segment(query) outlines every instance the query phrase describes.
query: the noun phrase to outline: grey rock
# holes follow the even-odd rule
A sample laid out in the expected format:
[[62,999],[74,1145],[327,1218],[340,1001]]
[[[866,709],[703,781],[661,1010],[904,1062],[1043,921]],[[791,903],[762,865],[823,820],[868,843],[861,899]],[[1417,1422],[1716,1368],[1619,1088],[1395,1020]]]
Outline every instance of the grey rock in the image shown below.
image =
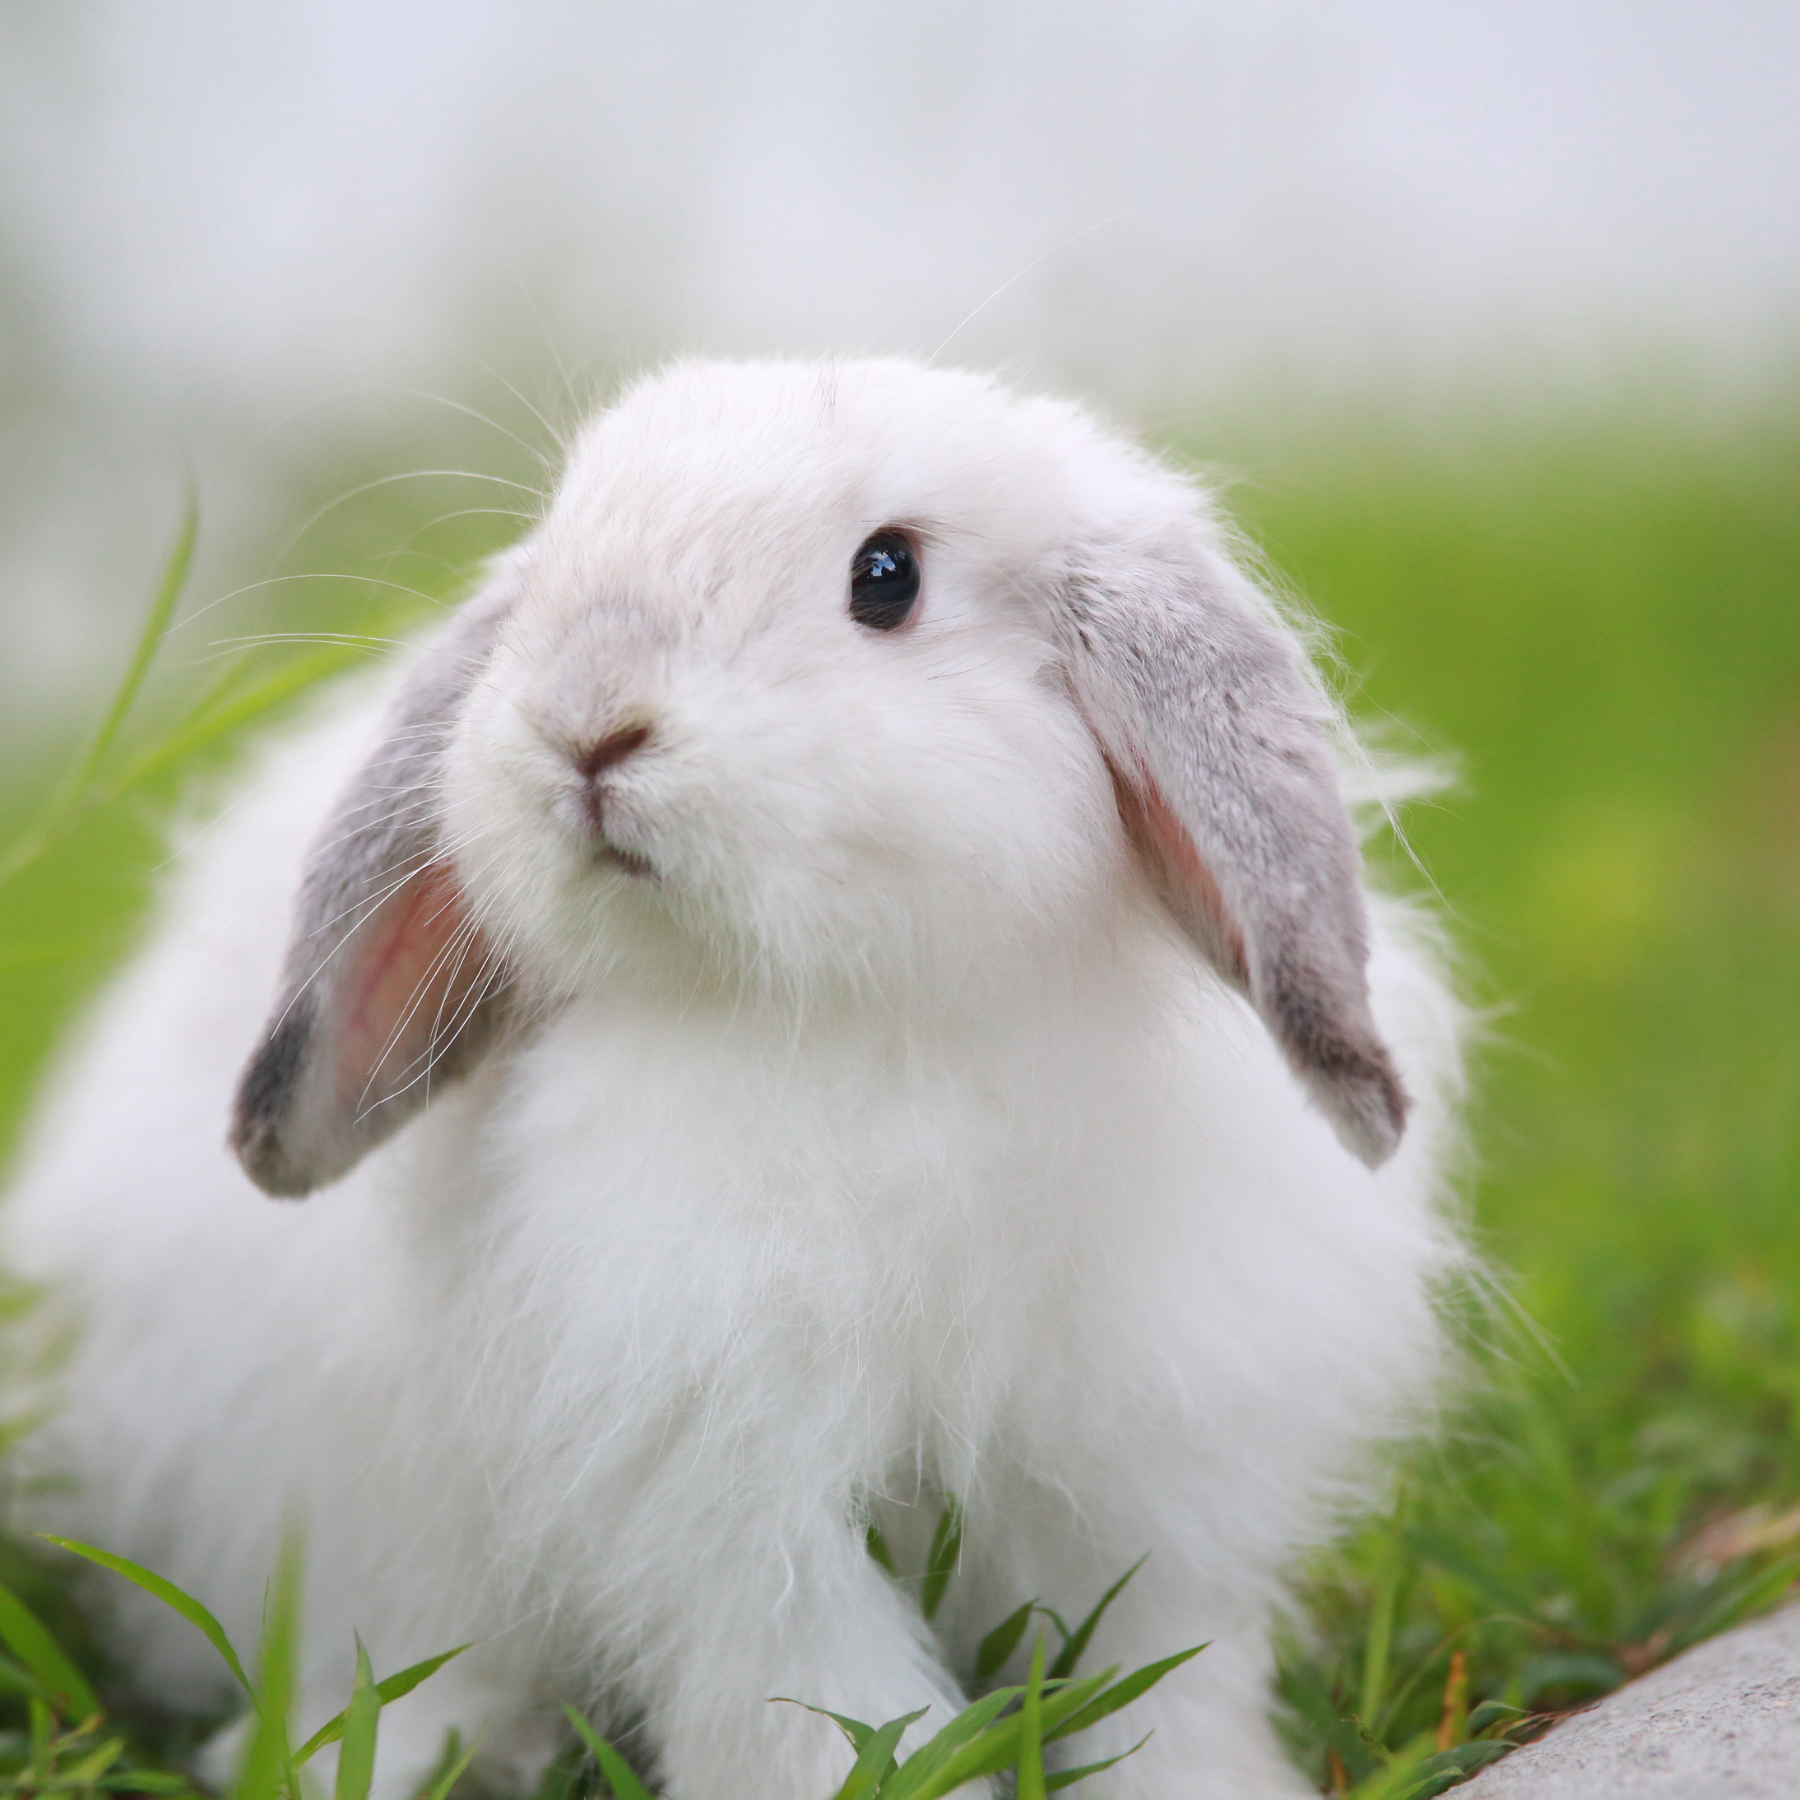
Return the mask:
[[1678,1800],[1795,1800],[1800,1794],[1800,1605],[1794,1605],[1699,1646],[1560,1725],[1453,1791],[1459,1800]]

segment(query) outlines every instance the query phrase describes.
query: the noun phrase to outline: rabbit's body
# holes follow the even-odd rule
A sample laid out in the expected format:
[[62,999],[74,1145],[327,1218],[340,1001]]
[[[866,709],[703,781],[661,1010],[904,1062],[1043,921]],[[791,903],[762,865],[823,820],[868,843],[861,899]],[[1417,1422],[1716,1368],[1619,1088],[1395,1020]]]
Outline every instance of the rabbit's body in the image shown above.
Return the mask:
[[[680,1800],[825,1800],[848,1764],[835,1729],[775,1694],[877,1721],[930,1704],[916,1737],[948,1719],[980,1635],[1025,1599],[1077,1617],[1142,1554],[1150,1560],[1107,1615],[1087,1662],[1138,1664],[1210,1638],[1206,1654],[1076,1746],[1084,1760],[1157,1732],[1107,1779],[1118,1796],[1298,1794],[1267,1727],[1268,1619],[1284,1564],[1332,1521],[1370,1443],[1405,1430],[1439,1360],[1430,1295],[1455,1253],[1433,1210],[1456,1082],[1455,1011],[1399,908],[1376,909],[1368,968],[1374,1023],[1413,1094],[1407,1141],[1371,1173],[1310,1104],[1275,1039],[1178,934],[1147,850],[1131,851],[1091,715],[1048,691],[1045,638],[978,608],[1067,528],[1042,472],[1099,443],[1160,493],[1177,485],[1062,408],[1027,408],[972,380],[873,366],[678,372],[627,401],[662,427],[630,441],[651,469],[574,466],[548,522],[457,627],[502,607],[501,639],[427,650],[393,696],[358,696],[272,751],[246,799],[190,849],[164,930],[102,1009],[47,1116],[11,1216],[18,1257],[78,1303],[85,1328],[47,1451],[82,1482],[58,1521],[187,1585],[248,1641],[284,1517],[309,1521],[305,1728],[343,1702],[354,1628],[383,1672],[472,1637],[482,1644],[385,1715],[381,1783],[396,1797],[432,1762],[451,1723],[521,1770],[552,1742],[555,1699],[599,1707]],[[331,1115],[303,1091],[317,1047],[399,1038],[419,1005],[380,1005],[391,966],[433,1006],[431,1054],[491,1003],[505,1006],[417,1122],[304,1207],[264,1201],[218,1141],[245,1047],[256,1042],[302,872],[396,786],[427,797],[433,852],[401,870],[455,869],[450,938],[404,921],[373,952],[349,937],[306,962],[239,1097],[238,1151],[266,1186],[295,1192],[357,1159],[366,1100]],[[759,624],[719,532],[734,529],[776,568],[806,567],[843,466],[878,493],[826,545],[904,519],[938,581],[908,642],[847,624],[849,655]],[[964,1561],[932,1630],[863,1546],[869,1518],[917,1556],[945,1491],[965,1507]],[[620,716],[651,728],[595,807],[603,848],[571,823],[554,745],[612,741]],[[210,1653],[179,1621],[130,1605],[120,1624],[169,1698],[204,1694]],[[1051,447],[981,488],[953,443],[1019,416]],[[429,778],[357,775],[387,720],[388,744],[428,740]],[[918,386],[932,431],[862,431],[871,400],[905,409]],[[390,904],[337,867],[315,918]],[[418,726],[417,695],[458,681],[453,732]],[[301,991],[321,997],[310,1038],[282,1039]],[[452,954],[479,964],[480,985],[428,985]],[[902,708],[882,684],[906,658],[918,701]],[[333,956],[339,989],[304,983]],[[624,622],[591,623],[609,593]]]

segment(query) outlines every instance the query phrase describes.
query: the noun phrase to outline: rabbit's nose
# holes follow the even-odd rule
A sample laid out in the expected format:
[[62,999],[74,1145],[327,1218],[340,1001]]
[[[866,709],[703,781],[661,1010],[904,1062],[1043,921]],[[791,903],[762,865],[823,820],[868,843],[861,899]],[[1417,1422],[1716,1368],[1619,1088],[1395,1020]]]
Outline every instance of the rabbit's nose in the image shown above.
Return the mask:
[[628,758],[646,743],[651,735],[647,725],[635,725],[615,731],[589,745],[576,747],[570,754],[577,772],[588,782],[595,782],[602,773]]
[[603,777],[643,747],[651,737],[650,725],[639,723],[617,729],[594,741],[569,746],[568,756],[583,783],[574,799],[584,828],[612,859],[624,865],[631,874],[643,875],[652,872],[647,862],[613,843],[608,830],[608,809],[617,797],[609,792]]

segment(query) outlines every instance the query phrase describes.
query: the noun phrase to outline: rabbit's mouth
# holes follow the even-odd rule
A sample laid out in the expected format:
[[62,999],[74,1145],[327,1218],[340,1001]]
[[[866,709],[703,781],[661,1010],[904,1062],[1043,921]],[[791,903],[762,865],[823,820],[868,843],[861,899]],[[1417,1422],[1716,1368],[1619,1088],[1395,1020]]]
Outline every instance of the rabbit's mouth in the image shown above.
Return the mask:
[[661,873],[651,859],[642,852],[620,843],[615,830],[608,827],[611,822],[604,816],[599,795],[590,790],[576,802],[581,835],[596,866],[617,869],[638,880],[658,880]]
[[617,867],[627,875],[639,880],[659,880],[659,872],[648,858],[601,838],[595,845],[595,860],[604,865]]
[[615,770],[651,742],[652,728],[641,719],[625,723],[594,741],[565,744],[562,751],[577,778],[568,795],[578,831],[588,840],[596,864],[615,867],[637,880],[657,879],[659,872],[647,856],[619,844],[612,828],[618,814],[621,800]]

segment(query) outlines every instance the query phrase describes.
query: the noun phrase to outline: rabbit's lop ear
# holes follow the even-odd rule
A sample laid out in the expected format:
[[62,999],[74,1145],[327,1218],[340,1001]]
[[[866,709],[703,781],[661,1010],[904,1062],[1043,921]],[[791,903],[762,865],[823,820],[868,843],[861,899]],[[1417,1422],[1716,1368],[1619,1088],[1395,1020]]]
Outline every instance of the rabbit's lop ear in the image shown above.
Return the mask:
[[300,1197],[341,1176],[424,1105],[433,1086],[472,1069],[503,1025],[509,999],[504,971],[470,911],[440,840],[438,802],[441,758],[459,705],[490,654],[511,595],[502,585],[473,599],[413,672],[388,715],[382,740],[350,783],[308,856],[276,1008],[238,1087],[228,1140],[249,1176],[271,1196]]
[[1302,1083],[1347,1148],[1373,1168],[1394,1153],[1404,1128],[1408,1099],[1371,1017],[1366,976],[1367,920],[1359,883],[1359,853],[1328,749],[1331,712],[1291,638],[1244,575],[1211,542],[1192,508],[1183,519],[1083,547],[1056,596],[1057,628],[1077,701],[1096,732],[1114,775],[1122,816],[1166,905],[1194,944],[1254,1005]]

